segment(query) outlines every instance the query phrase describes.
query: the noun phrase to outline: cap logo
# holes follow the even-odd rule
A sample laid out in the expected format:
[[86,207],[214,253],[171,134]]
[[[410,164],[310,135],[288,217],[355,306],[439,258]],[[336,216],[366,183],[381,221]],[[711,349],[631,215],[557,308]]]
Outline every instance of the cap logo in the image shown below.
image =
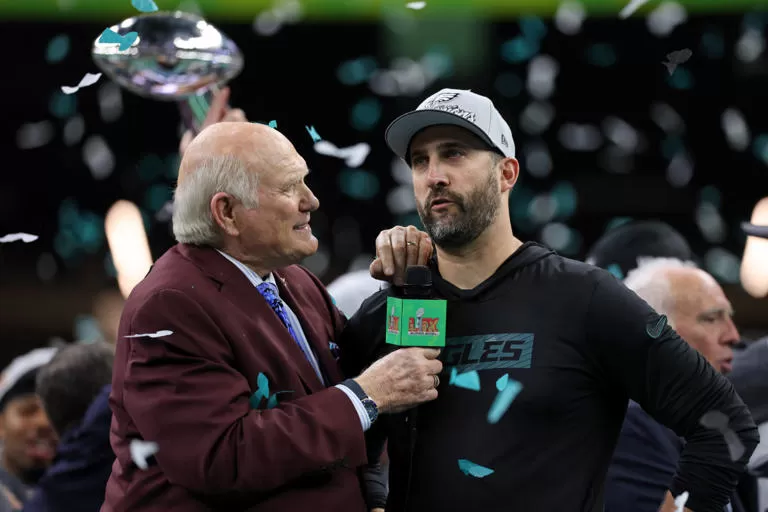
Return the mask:
[[508,143],[504,135],[505,134],[501,134],[501,144],[505,146],[506,147],[508,147]]
[[426,106],[432,105],[438,103],[444,103],[452,100],[456,98],[461,93],[455,92],[443,92],[445,93],[440,93],[435,96]]
[[473,123],[476,123],[476,114],[467,110],[463,109],[457,105],[453,105],[435,104],[436,105],[430,104],[425,106],[425,109],[436,110],[444,111],[452,114],[462,118]]

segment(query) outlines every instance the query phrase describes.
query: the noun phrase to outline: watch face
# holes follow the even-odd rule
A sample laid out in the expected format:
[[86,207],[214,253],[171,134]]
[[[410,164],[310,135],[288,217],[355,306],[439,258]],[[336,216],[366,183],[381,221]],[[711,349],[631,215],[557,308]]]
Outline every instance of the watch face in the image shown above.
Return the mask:
[[378,416],[378,409],[375,403],[369,399],[363,400],[363,404],[369,417],[372,422],[376,420]]

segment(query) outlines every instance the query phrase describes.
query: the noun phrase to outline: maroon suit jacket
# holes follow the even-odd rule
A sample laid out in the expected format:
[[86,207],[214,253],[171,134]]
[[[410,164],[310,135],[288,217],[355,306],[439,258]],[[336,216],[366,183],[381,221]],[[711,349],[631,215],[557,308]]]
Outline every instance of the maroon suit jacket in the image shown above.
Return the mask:
[[[108,484],[102,512],[199,512],[217,510],[235,511],[284,512],[308,510],[361,512],[366,510],[358,467],[367,463],[364,436],[356,409],[342,390],[324,386],[279,318],[240,270],[213,249],[179,244],[165,253],[127,299],[120,323],[110,401],[113,414],[110,438],[116,458]],[[280,296],[300,318],[304,332],[332,386],[342,380],[341,370],[329,349],[329,341],[337,339],[344,322],[319,280],[305,269],[294,265],[275,272]],[[261,371],[269,378],[270,392],[292,391],[279,396],[280,404],[275,409],[252,409],[249,402]],[[130,442],[133,438],[156,442],[160,448],[145,471],[138,468],[131,458]],[[170,336],[155,338],[125,338],[133,334],[152,333],[162,330],[174,331]]]

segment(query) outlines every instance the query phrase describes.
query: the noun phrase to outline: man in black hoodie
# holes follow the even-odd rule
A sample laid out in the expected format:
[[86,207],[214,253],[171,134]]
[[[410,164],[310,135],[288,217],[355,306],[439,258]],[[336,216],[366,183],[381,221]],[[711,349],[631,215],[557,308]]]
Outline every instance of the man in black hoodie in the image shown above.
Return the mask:
[[[400,117],[389,126],[385,135],[390,148],[411,166],[418,213],[437,250],[431,264],[435,297],[447,300],[446,346],[441,355],[445,367],[437,400],[418,408],[418,415],[394,415],[379,423],[389,440],[390,490],[387,512],[422,510],[504,512],[556,511],[602,512],[605,475],[630,397],[652,416],[687,439],[677,471],[660,511],[676,511],[675,497],[687,495],[686,511],[721,512],[758,440],[756,426],[732,386],[686,343],[648,305],[606,271],[559,256],[537,244],[518,240],[511,231],[508,197],[520,173],[511,131],[489,99],[468,91],[445,89],[428,98],[414,111]],[[399,292],[396,286],[370,297],[348,324],[347,334],[360,343],[356,364],[364,366],[388,350],[384,340],[387,295]],[[699,419],[712,410],[721,411],[745,448],[738,460],[731,460],[723,434],[702,426]],[[485,418],[500,389],[509,390],[517,383],[523,387],[506,412],[493,424]],[[478,374],[480,392],[451,385],[449,374],[474,371]],[[376,264],[391,276],[393,253],[381,236],[376,245],[382,260]],[[416,240],[407,239],[407,245],[417,251]]]

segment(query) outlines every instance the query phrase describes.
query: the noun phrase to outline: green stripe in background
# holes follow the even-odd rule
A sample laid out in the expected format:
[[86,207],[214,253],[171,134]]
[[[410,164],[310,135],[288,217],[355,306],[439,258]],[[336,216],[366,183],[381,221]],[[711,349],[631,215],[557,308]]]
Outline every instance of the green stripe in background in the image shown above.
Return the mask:
[[[73,20],[114,22],[140,13],[131,6],[130,0],[0,0],[0,20],[4,21],[10,18],[36,20],[66,19]],[[562,0],[426,0],[426,7],[418,11],[411,11],[416,16],[465,16],[470,14],[476,17],[506,18],[525,13],[544,15],[554,13]],[[394,10],[410,11],[404,6],[410,0],[300,0],[304,19],[333,20],[375,20]],[[258,13],[275,5],[276,0],[193,0],[200,12],[207,18],[213,20],[249,21]],[[691,12],[735,12],[756,8],[768,9],[768,0],[677,0]],[[589,15],[616,15],[630,0],[580,0]],[[186,12],[192,0],[156,0],[156,4],[164,11],[176,10],[181,4]],[[661,0],[651,0],[634,15],[643,15],[658,5]]]

